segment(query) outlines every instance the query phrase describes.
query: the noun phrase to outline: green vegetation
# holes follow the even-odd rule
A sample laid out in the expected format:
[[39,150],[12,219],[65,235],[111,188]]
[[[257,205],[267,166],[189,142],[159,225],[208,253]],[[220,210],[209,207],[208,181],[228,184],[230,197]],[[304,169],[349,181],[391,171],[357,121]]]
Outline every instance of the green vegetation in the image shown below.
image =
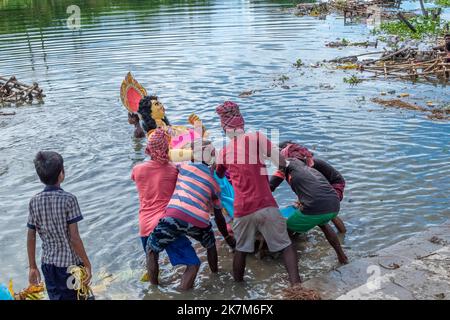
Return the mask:
[[352,76],[348,78],[346,77],[343,78],[344,83],[346,83],[352,85],[356,85],[364,81],[362,80],[364,79],[361,79],[354,75],[352,75]]
[[279,77],[278,80],[279,82],[283,83],[291,78],[287,77],[289,76],[283,75]]
[[436,3],[434,4],[445,7],[450,7],[450,0],[435,0],[434,2]]
[[443,27],[446,22],[438,17],[435,21],[430,17],[419,16],[408,19],[411,24],[416,30],[415,32],[409,28],[406,24],[401,21],[395,21],[383,23],[381,24],[379,29],[375,29],[374,32],[379,34],[382,33],[399,36],[403,40],[410,38],[415,39],[421,39],[425,36],[436,35],[441,35],[445,32]]
[[342,44],[342,46],[346,46],[350,45],[351,42],[348,40],[344,38],[343,38],[341,42]]
[[66,11],[69,6],[75,4],[79,6],[81,10],[81,14],[82,24],[88,26],[101,16],[110,13],[115,14],[119,14],[126,10],[134,12],[126,19],[135,20],[140,19],[144,20],[156,12],[172,5],[182,5],[183,10],[196,15],[200,15],[196,7],[199,5],[209,4],[209,0],[111,0],[56,0],[0,0],[0,34],[8,34],[25,32],[33,28],[43,29],[64,24],[69,16]]
[[297,60],[293,65],[297,68],[299,68],[303,66],[304,64],[301,59],[297,59]]

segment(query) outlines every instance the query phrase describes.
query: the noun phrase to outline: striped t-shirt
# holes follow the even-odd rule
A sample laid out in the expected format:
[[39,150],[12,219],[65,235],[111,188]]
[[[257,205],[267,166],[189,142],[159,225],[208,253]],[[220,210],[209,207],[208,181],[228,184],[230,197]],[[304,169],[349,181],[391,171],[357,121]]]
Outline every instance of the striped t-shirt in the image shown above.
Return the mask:
[[220,187],[214,179],[211,169],[206,165],[202,163],[189,163],[178,166],[179,172],[175,190],[167,208],[166,215],[184,220],[198,227],[207,227],[210,223],[210,218],[214,208],[221,208],[221,204],[219,199],[220,195]]

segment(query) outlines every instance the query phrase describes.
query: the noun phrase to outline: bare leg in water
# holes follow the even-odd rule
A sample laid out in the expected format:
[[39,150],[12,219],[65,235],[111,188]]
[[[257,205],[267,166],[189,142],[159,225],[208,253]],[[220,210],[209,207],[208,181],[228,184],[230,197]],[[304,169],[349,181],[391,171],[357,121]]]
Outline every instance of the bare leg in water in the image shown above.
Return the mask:
[[347,232],[344,222],[339,217],[335,217],[337,218],[332,219],[333,224],[334,224],[338,231],[338,232],[343,234]]
[[218,271],[218,258],[217,249],[215,245],[213,247],[207,250],[207,254],[208,262],[210,269],[212,273],[217,273]]
[[291,244],[283,250],[282,255],[283,253],[283,258],[289,277],[290,282],[293,287],[296,284],[301,283],[301,280],[298,269],[298,258],[297,253],[293,244]]
[[346,264],[348,263],[348,259],[344,252],[342,248],[339,240],[336,233],[335,232],[328,223],[327,225],[319,226],[323,232],[326,238],[332,247],[333,247],[337,254],[339,262],[342,264]]
[[234,255],[233,262],[233,276],[235,281],[238,282],[242,282],[243,280],[245,270],[246,262],[246,257],[247,253],[236,250]]
[[[294,285],[302,282],[298,271],[298,267],[297,252],[292,244],[287,247],[282,251],[284,262],[289,276],[290,284]],[[242,282],[244,277],[246,262],[246,257],[247,253],[236,250],[233,261],[233,277],[236,282]]]
[[159,273],[159,263],[158,265],[159,254],[154,252],[150,249],[147,254],[147,270],[150,282],[154,285],[158,285],[159,283],[158,279]]
[[198,265],[188,265],[182,277],[181,281],[180,290],[185,291],[189,290],[193,288],[196,277],[200,266]]

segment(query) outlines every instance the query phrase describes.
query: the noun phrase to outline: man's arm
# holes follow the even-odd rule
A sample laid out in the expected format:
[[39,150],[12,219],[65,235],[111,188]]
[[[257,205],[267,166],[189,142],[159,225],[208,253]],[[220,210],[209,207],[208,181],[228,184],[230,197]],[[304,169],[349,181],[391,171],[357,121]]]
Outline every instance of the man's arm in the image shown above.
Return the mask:
[[275,174],[276,175],[271,176],[270,180],[269,182],[271,191],[274,192],[277,188],[284,180],[285,179],[281,177]]
[[315,159],[313,168],[320,172],[328,181],[333,188],[334,188],[337,193],[341,202],[343,200],[344,194],[345,184],[345,180],[339,171],[337,170],[330,164],[324,160],[319,159]]
[[92,277],[92,272],[91,265],[85,250],[84,245],[79,234],[78,225],[77,223],[71,223],[73,224],[69,224],[69,229],[70,239],[72,247],[75,252],[81,259],[83,264],[86,269],[87,273],[87,278],[84,282],[85,284],[89,284]]
[[223,178],[225,175],[226,171],[226,167],[222,164],[218,164],[215,169],[216,171],[216,173],[219,178]]
[[328,181],[330,184],[345,183],[345,180],[339,171],[337,170],[330,164],[324,160],[316,158],[315,160],[314,158],[314,164],[313,168],[320,172]]
[[28,230],[27,237],[27,249],[29,264],[29,283],[33,285],[37,285],[41,282],[41,278],[40,273],[37,266],[35,257],[36,247],[36,230],[34,229],[29,228]]
[[228,245],[233,249],[235,248],[236,244],[236,242],[233,236],[228,233],[228,231],[225,219],[222,213],[222,209],[216,208],[214,210],[215,220],[217,227],[219,231],[224,237]]

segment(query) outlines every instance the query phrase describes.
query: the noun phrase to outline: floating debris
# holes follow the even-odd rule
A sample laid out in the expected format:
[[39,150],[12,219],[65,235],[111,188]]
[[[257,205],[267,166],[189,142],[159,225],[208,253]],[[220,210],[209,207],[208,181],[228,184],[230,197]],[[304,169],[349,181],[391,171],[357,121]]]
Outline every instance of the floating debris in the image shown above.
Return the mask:
[[[298,16],[308,16],[317,17],[320,19],[324,19],[328,14],[335,13],[342,14],[344,17],[344,21],[363,18],[367,20],[377,16],[386,20],[396,18],[396,13],[385,9],[394,8],[398,9],[400,1],[396,0],[374,0],[370,1],[358,0],[333,0],[328,2],[318,3],[303,3],[297,4],[294,10],[294,14]],[[408,17],[415,17],[415,12],[403,12],[404,16]]]
[[395,99],[385,100],[378,98],[372,98],[371,101],[384,106],[386,107],[390,107],[404,109],[418,111],[429,111],[429,110],[423,107],[403,101],[399,99]]
[[353,75],[349,78],[345,77],[343,79],[344,82],[349,84],[352,85],[356,85],[364,81],[363,80],[363,79],[356,77],[358,76]]
[[330,11],[330,9],[328,3],[299,3],[294,10],[294,14],[298,16],[304,16],[306,15],[318,17],[327,15]]
[[15,112],[8,112],[10,113],[4,112],[0,112],[0,116],[12,116],[16,114]]
[[432,109],[420,106],[416,104],[413,104],[397,99],[384,100],[379,98],[372,98],[371,101],[384,106],[389,107],[403,109],[410,110],[414,111],[427,112],[427,118],[434,120],[443,120],[450,121],[450,107],[446,106],[439,108],[434,108]]
[[[378,52],[374,52],[333,59],[327,62],[334,64],[336,69],[352,69],[373,73],[372,78],[382,77],[392,79],[396,78],[410,80],[414,81],[421,80],[444,83],[448,82],[450,75],[450,35],[447,35],[445,39],[438,39],[438,45],[428,50],[419,50],[418,48],[407,46],[395,50]],[[359,62],[359,57],[367,55],[381,54],[380,58],[374,59],[366,59]]]
[[4,77],[0,76],[0,104],[4,105],[8,105],[15,104],[13,105],[31,104],[35,100],[42,103],[42,100],[45,96],[42,90],[37,83],[33,83],[31,86],[22,83],[17,80],[15,76],[10,77],[9,79]]
[[291,78],[288,77],[290,76],[283,75],[281,76],[277,79],[277,80],[283,83]]
[[296,68],[300,68],[300,67],[304,66],[304,64],[302,60],[301,59],[297,59],[297,61],[293,64]]
[[385,269],[391,270],[395,270],[400,268],[400,265],[396,263],[392,263],[387,266],[382,265],[384,264],[379,263],[380,266]]
[[251,90],[247,91],[244,91],[240,93],[238,97],[240,98],[244,98],[248,97],[252,95],[257,91],[255,90]]
[[343,39],[339,41],[331,42],[325,44],[327,47],[336,48],[352,46],[368,47],[371,46],[377,48],[378,44],[378,40],[374,42],[367,41],[361,42],[352,42],[344,38]]

